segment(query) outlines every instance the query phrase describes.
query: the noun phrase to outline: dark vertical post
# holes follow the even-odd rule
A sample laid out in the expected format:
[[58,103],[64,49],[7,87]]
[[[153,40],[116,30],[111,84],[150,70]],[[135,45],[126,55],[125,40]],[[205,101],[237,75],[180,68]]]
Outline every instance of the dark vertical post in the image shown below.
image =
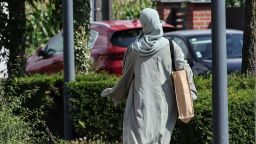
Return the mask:
[[213,0],[211,1],[212,5],[212,28],[213,62],[213,96],[212,100],[213,106],[213,139],[214,137],[213,143],[216,144],[228,144],[229,142],[228,127],[228,112],[227,89],[227,73],[226,50],[226,24],[225,1],[223,0]]
[[95,11],[94,9],[95,15],[95,21],[99,21],[102,20],[102,0],[96,0],[94,4],[95,4]]
[[102,20],[111,20],[112,18],[112,0],[102,0],[101,7]]
[[108,1],[109,9],[108,11],[109,15],[109,20],[112,20],[113,16],[112,13],[113,15],[112,3],[113,5],[112,0],[110,0]]
[[95,13],[95,0],[91,0],[91,4],[90,2],[91,6],[91,21],[95,21],[96,18]]
[[65,84],[64,85],[64,138],[67,139],[71,139],[72,137],[72,125],[69,113],[69,102],[70,96],[68,93],[68,89],[66,85],[66,83],[74,80],[75,78],[74,56],[74,47],[73,28],[73,0],[63,0],[63,6],[64,18],[63,16],[64,22],[63,21],[64,30],[63,32],[64,34],[64,79]]

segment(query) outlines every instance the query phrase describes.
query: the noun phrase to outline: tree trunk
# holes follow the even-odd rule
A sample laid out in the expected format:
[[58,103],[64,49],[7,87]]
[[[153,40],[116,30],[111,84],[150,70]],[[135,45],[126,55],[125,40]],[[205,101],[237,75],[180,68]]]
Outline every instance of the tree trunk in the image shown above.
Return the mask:
[[90,57],[90,52],[88,47],[88,43],[90,31],[90,10],[91,12],[90,0],[76,0],[78,1],[74,1],[74,39],[75,53],[75,57],[76,71],[81,73],[85,73],[89,72],[92,68],[92,61]]
[[243,46],[243,50],[242,69],[242,73],[245,74],[249,74],[256,75],[256,50],[255,52],[256,46],[256,5],[256,0],[247,0],[245,3],[245,24],[244,31]]
[[7,28],[9,33],[7,35],[8,42],[6,47],[9,51],[9,58],[7,63],[8,77],[11,78],[17,76],[21,76],[24,74],[25,56],[24,58],[25,50],[25,0],[20,0],[14,1],[12,0],[8,2],[9,18]]

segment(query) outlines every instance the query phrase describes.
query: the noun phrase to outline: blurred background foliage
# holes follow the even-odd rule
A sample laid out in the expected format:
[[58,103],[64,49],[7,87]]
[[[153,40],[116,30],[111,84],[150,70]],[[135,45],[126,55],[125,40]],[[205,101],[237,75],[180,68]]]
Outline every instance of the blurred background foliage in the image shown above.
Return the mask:
[[51,1],[48,0],[44,1],[40,1],[31,3],[27,1],[25,4],[26,24],[26,55],[28,55],[32,53],[37,47],[41,47],[52,37],[59,32],[62,28],[62,9],[61,0],[53,0]]
[[[122,20],[138,19],[140,14],[140,11],[145,8],[149,7],[151,8],[155,8],[156,4],[155,2],[152,2],[152,0],[112,0],[113,18],[113,19]],[[119,9],[121,8],[122,10]]]

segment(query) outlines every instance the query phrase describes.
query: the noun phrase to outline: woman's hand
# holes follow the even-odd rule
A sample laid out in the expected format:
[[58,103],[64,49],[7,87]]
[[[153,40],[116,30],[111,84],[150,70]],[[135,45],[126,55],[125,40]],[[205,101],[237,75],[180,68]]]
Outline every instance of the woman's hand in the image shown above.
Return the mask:
[[101,97],[108,97],[111,92],[112,88],[107,88],[101,92]]

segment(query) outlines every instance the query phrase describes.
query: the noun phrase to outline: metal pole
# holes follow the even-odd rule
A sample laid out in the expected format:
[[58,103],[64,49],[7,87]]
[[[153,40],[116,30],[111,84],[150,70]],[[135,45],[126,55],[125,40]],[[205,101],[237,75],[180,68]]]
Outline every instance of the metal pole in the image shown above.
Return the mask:
[[90,0],[91,10],[91,19],[90,17],[91,21],[95,21],[95,0]]
[[112,0],[102,0],[101,3],[101,8],[102,12],[101,10],[102,17],[102,20],[111,20],[112,18]]
[[63,6],[64,18],[63,16],[64,21],[63,26],[64,24],[64,31],[63,29],[64,39],[64,83],[65,81],[64,88],[64,139],[71,139],[72,137],[72,125],[69,113],[69,100],[70,96],[68,93],[68,89],[66,85],[66,83],[74,80],[75,78],[74,58],[74,48],[73,29],[73,0],[63,0]]
[[99,21],[102,20],[102,0],[96,0],[94,4],[95,4],[95,21]]
[[212,100],[213,108],[213,143],[216,144],[228,144],[229,142],[228,125],[228,111],[227,88],[227,73],[226,50],[226,20],[225,5],[225,1],[223,0],[213,0],[211,1],[212,5],[212,31],[213,65],[213,96]]

